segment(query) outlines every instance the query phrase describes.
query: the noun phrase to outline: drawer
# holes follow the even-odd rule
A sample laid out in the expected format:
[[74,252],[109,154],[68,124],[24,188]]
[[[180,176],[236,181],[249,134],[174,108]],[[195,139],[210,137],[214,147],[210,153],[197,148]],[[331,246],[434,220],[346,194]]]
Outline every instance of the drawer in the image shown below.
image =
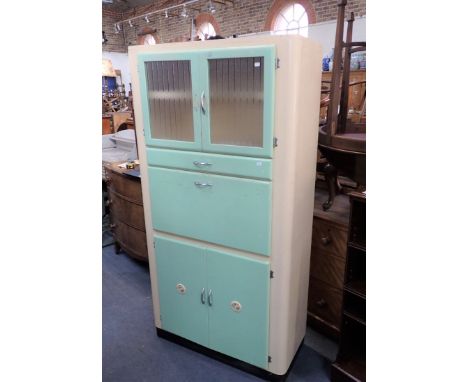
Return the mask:
[[144,231],[141,231],[134,228],[119,221],[115,221],[114,234],[115,239],[122,247],[125,251],[129,252],[129,255],[142,259],[147,259],[148,255],[146,239],[146,235]]
[[129,201],[121,197],[117,194],[111,190],[110,194],[111,212],[114,221],[116,219],[140,230],[145,230],[145,226],[143,206]]
[[313,313],[325,321],[339,328],[341,319],[342,297],[342,291],[336,288],[331,287],[319,280],[311,277],[309,281],[308,311]]
[[270,254],[271,231],[271,219],[272,187],[270,182],[177,170],[150,167],[148,170],[150,187],[153,227],[158,230],[256,253],[267,256]]
[[262,179],[272,180],[272,161],[268,159],[251,158],[247,157],[226,155],[210,154],[199,152],[194,152],[175,150],[147,148],[147,157],[148,165],[176,169],[188,170],[200,172],[220,174]]
[[110,171],[107,171],[108,183],[112,191],[137,203],[142,204],[142,199],[141,182],[137,179]]
[[341,290],[343,287],[345,268],[345,260],[339,257],[333,256],[328,252],[314,246],[312,248],[310,264],[310,276]]
[[313,225],[312,246],[322,250],[327,251],[345,260],[346,255],[347,241],[347,230],[340,228],[333,224],[319,218],[314,218]]

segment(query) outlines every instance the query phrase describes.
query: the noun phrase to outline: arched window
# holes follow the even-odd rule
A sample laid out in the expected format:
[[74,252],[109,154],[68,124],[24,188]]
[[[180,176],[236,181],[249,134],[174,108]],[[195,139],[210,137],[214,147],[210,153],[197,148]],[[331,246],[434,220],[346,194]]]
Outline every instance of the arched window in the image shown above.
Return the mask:
[[315,11],[314,10],[310,0],[276,0],[272,6],[268,14],[265,26],[265,30],[269,30],[276,34],[298,34],[307,37],[308,35],[308,25],[316,21]]
[[212,36],[216,36],[216,32],[213,26],[210,22],[203,22],[197,29],[197,34],[198,36],[201,40],[205,40]]
[[298,3],[294,3],[282,9],[277,16],[275,22],[274,27],[274,31],[278,34],[299,34],[308,37],[308,17],[306,12],[303,6]]
[[197,15],[195,21],[196,31],[198,36],[200,40],[205,40],[209,37],[221,34],[220,33],[220,29],[219,25],[212,14],[205,13],[201,13]]

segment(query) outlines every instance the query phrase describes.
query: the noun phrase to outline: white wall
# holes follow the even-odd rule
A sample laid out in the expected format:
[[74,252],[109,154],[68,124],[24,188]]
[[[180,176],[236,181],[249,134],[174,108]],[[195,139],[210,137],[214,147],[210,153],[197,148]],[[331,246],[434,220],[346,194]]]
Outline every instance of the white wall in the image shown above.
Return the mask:
[[[309,24],[309,37],[323,45],[322,46],[322,50],[323,56],[328,55],[334,47],[336,28],[336,20],[321,23],[313,24]],[[366,41],[366,20],[365,16],[355,19],[353,27],[353,41]],[[345,21],[344,30],[344,34],[343,38],[345,39],[347,26],[347,24]]]
[[109,59],[111,60],[114,69],[120,70],[122,75],[122,80],[125,85],[127,95],[130,88],[129,84],[131,81],[129,65],[129,59],[127,53],[112,52],[106,52],[102,51],[102,58]]

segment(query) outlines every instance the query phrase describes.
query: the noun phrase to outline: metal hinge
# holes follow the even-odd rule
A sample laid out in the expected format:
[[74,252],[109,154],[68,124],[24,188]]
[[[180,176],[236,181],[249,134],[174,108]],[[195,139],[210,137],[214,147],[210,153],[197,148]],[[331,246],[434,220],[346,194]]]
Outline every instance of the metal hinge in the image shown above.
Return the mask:
[[272,271],[270,271],[270,277],[271,279],[274,278],[274,272]]
[[273,139],[273,146],[274,148],[278,146],[278,139],[279,138],[275,137]]
[[278,58],[276,58],[275,69],[279,69],[280,67],[280,59]]
[[268,363],[271,363],[272,361],[272,360],[271,356],[268,356]]

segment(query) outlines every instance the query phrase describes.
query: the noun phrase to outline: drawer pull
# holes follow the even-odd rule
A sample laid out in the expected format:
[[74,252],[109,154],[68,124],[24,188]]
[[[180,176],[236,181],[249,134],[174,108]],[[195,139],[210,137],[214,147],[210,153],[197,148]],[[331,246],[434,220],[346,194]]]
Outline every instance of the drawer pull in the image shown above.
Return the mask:
[[200,166],[198,167],[205,166],[211,166],[212,164],[213,163],[205,162],[194,161],[193,164],[196,166]]
[[201,303],[204,304],[205,304],[206,300],[206,295],[205,288],[203,288],[201,292]]
[[208,305],[211,306],[213,305],[213,293],[211,289],[210,288],[208,295]]
[[331,243],[332,240],[331,240],[330,236],[323,236],[322,235],[321,240],[323,244],[323,245],[327,245]]
[[327,305],[326,301],[322,298],[320,300],[316,301],[316,305],[319,307],[321,307],[321,308],[326,306]]
[[210,183],[204,183],[196,181],[194,182],[195,186],[202,188],[206,187],[210,187],[214,186]]

